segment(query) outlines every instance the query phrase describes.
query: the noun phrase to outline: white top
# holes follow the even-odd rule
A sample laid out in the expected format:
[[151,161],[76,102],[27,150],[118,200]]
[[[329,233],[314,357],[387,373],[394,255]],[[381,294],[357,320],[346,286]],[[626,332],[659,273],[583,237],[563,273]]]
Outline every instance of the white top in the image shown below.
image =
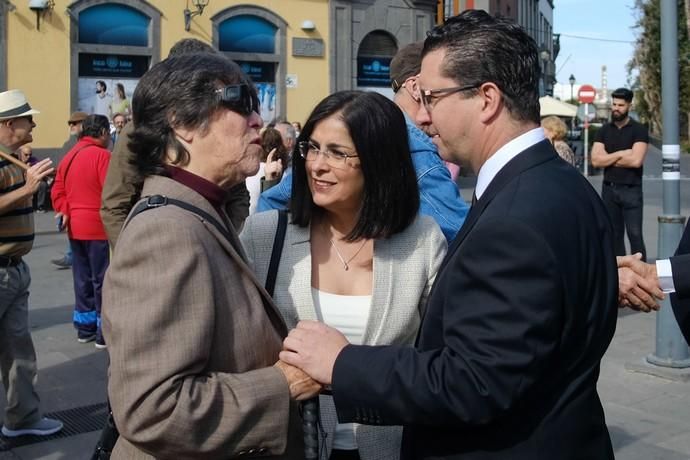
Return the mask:
[[261,178],[263,178],[265,174],[265,163],[261,161],[258,172],[253,176],[247,177],[245,181],[247,189],[250,195],[250,199],[249,214],[255,214],[258,203],[259,197],[261,193]]
[[537,127],[517,137],[504,145],[499,149],[490,157],[486,161],[481,167],[477,177],[475,192],[477,199],[481,197],[493,179],[506,164],[521,152],[545,139],[544,131],[541,127]]
[[107,94],[103,97],[99,97],[101,96],[96,93],[92,110],[92,114],[98,114],[106,116],[110,119],[110,108],[112,97]]
[[672,266],[669,259],[662,259],[656,261],[657,275],[659,282],[661,288],[664,293],[671,293],[675,292],[675,288],[672,271]]
[[[371,308],[371,296],[349,296],[334,294],[312,288],[312,296],[318,319],[343,333],[351,344],[361,345]],[[342,424],[338,423],[336,427],[333,440],[333,449],[346,450],[354,450],[358,449],[354,433],[355,423]]]

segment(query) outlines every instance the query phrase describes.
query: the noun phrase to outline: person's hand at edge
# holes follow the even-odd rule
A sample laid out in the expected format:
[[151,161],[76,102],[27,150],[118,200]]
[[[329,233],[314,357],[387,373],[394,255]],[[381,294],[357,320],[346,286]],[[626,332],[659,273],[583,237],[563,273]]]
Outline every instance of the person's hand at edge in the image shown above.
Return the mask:
[[288,382],[291,398],[300,401],[312,398],[319,394],[322,388],[320,384],[308,376],[305,372],[280,360],[273,365],[282,371],[285,377]]
[[317,321],[300,321],[295,329],[291,330],[288,336],[284,341],[284,350],[280,352],[280,360],[297,367],[309,374],[312,378],[325,385],[331,385],[335,361],[340,352],[349,344],[344,335],[335,329]]

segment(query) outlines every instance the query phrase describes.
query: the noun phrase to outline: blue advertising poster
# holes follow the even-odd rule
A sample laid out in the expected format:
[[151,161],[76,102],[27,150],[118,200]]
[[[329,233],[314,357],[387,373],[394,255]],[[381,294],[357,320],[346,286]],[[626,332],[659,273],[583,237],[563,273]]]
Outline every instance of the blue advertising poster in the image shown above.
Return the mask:
[[235,61],[241,67],[242,71],[246,74],[256,83],[262,82],[275,83],[275,63],[266,62]]
[[390,87],[390,67],[391,57],[357,57],[357,85],[361,87]]
[[94,54],[91,53],[79,53],[79,77],[99,77],[122,78],[140,78],[149,69],[150,56],[126,55]]

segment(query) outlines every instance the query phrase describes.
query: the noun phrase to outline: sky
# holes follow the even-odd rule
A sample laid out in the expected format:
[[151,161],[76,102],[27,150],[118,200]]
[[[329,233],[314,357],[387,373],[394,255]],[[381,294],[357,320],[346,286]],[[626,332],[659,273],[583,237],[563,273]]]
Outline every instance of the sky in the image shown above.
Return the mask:
[[[556,78],[558,82],[569,86],[568,80],[571,74],[575,76],[576,84],[591,84],[597,88],[601,87],[601,65],[607,65],[609,90],[626,85],[628,76],[626,66],[634,51],[634,43],[623,43],[605,40],[614,40],[626,42],[634,42],[637,32],[633,29],[638,13],[632,7],[635,0],[554,0],[553,27],[554,33],[560,33],[561,50],[556,60]],[[577,38],[572,36],[589,37],[596,40]]]

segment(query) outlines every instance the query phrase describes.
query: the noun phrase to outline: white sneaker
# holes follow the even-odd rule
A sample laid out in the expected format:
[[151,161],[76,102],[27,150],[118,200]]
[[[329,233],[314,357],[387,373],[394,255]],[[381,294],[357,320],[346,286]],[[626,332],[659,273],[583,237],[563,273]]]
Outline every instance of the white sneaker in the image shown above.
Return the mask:
[[5,437],[16,437],[26,435],[46,436],[51,435],[59,431],[63,428],[63,423],[58,420],[45,417],[33,424],[24,428],[10,429],[3,425],[1,432]]

